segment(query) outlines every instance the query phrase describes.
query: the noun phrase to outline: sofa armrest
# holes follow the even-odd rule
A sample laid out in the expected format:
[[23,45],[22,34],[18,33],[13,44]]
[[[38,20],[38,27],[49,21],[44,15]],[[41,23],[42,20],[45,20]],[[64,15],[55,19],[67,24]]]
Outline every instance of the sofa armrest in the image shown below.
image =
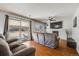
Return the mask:
[[18,51],[14,53],[14,56],[31,56],[35,55],[35,48],[31,47],[29,48],[25,48]]

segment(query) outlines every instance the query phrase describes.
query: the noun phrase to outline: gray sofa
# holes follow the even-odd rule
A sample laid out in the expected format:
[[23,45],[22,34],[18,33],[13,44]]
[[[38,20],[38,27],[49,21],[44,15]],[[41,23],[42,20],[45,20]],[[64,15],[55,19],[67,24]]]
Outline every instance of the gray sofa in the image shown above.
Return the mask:
[[53,33],[42,33],[34,32],[33,31],[32,36],[34,40],[34,41],[38,43],[46,46],[50,48],[57,48],[59,44],[59,38],[57,38],[57,35]]
[[[2,36],[0,35],[0,56],[34,56],[35,55],[35,48],[32,47],[28,47],[20,43],[20,45],[18,45],[19,43],[17,42],[18,44],[12,43],[17,40],[14,40],[14,41],[12,40],[12,41],[9,41],[8,42],[5,40],[5,38],[2,37],[3,35]],[[12,50],[10,46],[11,43],[13,44],[12,46],[14,47]],[[16,47],[14,47],[15,45]],[[11,43],[10,42],[11,42]],[[9,43],[10,43],[10,44]],[[17,45],[17,46],[16,45]]]

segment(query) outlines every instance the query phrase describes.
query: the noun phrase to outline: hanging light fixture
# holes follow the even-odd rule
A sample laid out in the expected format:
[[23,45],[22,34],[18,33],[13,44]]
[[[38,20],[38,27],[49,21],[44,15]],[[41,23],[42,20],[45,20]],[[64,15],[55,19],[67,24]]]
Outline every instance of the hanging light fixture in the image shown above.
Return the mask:
[[49,19],[51,21],[56,21],[54,17],[50,16]]

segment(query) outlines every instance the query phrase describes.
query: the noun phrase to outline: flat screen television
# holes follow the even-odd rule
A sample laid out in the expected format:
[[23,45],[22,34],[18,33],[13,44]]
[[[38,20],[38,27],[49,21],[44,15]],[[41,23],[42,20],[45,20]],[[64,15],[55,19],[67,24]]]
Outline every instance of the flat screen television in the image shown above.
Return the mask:
[[58,29],[62,28],[62,21],[58,21],[60,22],[54,22],[50,23],[50,28],[54,29]]

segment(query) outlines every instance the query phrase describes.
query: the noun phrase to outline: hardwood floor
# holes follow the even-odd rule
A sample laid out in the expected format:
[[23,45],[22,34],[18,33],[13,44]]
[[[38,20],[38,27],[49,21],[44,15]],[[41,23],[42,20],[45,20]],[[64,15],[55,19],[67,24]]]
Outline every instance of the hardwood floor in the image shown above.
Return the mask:
[[29,41],[22,43],[29,46],[32,46],[36,48],[36,52],[35,55],[38,56],[78,56],[78,54],[76,50],[71,48],[67,47],[66,42],[65,40],[60,40],[60,42],[59,47],[55,49],[53,48],[49,48],[45,46],[40,44],[33,41]]

